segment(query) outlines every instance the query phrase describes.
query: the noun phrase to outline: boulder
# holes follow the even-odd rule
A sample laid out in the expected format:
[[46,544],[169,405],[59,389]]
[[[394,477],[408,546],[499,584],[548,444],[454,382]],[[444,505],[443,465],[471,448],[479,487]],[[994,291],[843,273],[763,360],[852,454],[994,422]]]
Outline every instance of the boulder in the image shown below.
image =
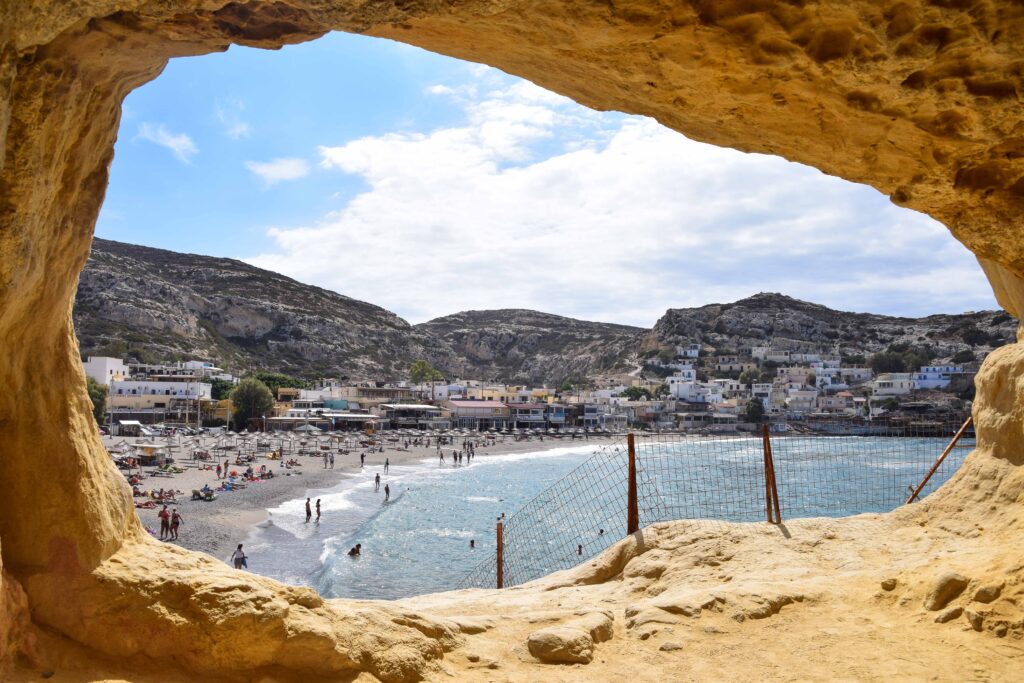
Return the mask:
[[931,611],[937,611],[943,609],[952,600],[961,594],[968,584],[968,579],[959,573],[947,572],[938,577],[926,597],[924,603],[925,608]]
[[526,641],[530,654],[543,662],[552,663],[588,663],[593,659],[594,642],[589,633],[573,626],[555,626],[532,632]]

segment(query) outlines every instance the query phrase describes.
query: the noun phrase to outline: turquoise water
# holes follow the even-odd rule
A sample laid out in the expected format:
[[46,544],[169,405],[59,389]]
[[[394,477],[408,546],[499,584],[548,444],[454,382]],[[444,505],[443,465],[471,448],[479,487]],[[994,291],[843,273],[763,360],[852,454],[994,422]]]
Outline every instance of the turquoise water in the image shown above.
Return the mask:
[[[320,497],[324,516],[319,524],[304,524],[303,498],[271,510],[272,523],[249,540],[250,570],[293,583],[311,585],[328,597],[389,599],[459,588],[477,564],[489,569],[495,545],[495,521],[500,514],[516,515],[507,520],[506,573],[515,583],[572,565],[614,543],[624,535],[624,449],[606,449],[596,458],[593,444],[544,452],[481,457],[459,468],[431,461],[395,467],[385,476],[379,463],[367,461],[366,470]],[[775,439],[775,463],[783,517],[835,516],[892,510],[906,499],[908,486],[917,484],[948,440],[940,438],[835,437],[824,439]],[[639,443],[641,522],[681,518],[707,518],[747,521],[764,520],[764,481],[760,439],[685,440],[668,446]],[[968,449],[956,449],[924,493],[932,491],[958,467]],[[373,478],[379,471],[391,488],[391,500],[385,504],[383,491],[374,491]],[[346,551],[361,542],[362,556],[350,558]],[[484,572],[477,583],[491,586],[493,579]],[[577,555],[577,545],[585,546],[583,557]]]

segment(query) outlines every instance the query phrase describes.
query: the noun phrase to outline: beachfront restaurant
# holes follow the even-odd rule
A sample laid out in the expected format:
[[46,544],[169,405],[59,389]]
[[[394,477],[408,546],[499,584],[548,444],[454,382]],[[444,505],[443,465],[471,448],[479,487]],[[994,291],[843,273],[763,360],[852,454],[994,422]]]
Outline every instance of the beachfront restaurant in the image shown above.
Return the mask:
[[510,418],[509,408],[502,402],[490,400],[450,400],[446,404],[450,413],[453,426],[462,429],[482,430],[495,429],[504,429],[509,426]]
[[392,429],[450,429],[450,421],[442,416],[443,411],[440,407],[423,404],[381,404],[376,409],[379,415],[381,426]]
[[737,432],[738,416],[734,414],[708,411],[703,412],[684,412],[676,413],[677,426],[684,430],[700,430],[717,433],[728,432]]
[[324,411],[319,411],[309,415],[297,416],[293,415],[263,418],[253,418],[250,422],[258,428],[267,431],[294,431],[305,425],[310,425],[324,431],[361,431],[368,427],[376,429],[378,422],[377,416],[365,413],[355,413]]

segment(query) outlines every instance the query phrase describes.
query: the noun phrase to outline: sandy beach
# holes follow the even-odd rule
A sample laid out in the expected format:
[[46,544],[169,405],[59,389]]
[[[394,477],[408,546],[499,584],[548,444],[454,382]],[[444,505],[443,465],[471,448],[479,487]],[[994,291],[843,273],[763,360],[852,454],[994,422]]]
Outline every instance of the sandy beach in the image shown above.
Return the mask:
[[[299,465],[283,467],[280,460],[272,460],[260,453],[251,464],[256,471],[262,464],[275,473],[274,478],[248,482],[243,490],[218,492],[214,501],[191,500],[192,491],[207,485],[214,489],[223,482],[216,473],[217,458],[205,461],[191,459],[188,447],[176,452],[174,465],[185,471],[169,475],[145,474],[157,468],[143,466],[143,477],[137,488],[144,492],[172,489],[178,492],[175,504],[168,507],[177,509],[182,518],[178,539],[170,542],[192,550],[201,551],[221,560],[227,560],[235,546],[247,539],[254,527],[267,519],[269,509],[289,500],[298,499],[331,489],[360,470],[360,455],[366,453],[365,468],[380,472],[385,483],[384,464],[386,459],[394,466],[437,459],[436,444],[404,447],[404,439],[396,443],[385,440],[382,445],[384,450],[348,446],[349,453],[343,454],[344,447],[332,446],[335,462],[333,468],[324,468],[322,456],[315,454],[285,454],[284,461],[295,459]],[[478,437],[469,437],[476,444],[476,458],[593,444],[597,446],[609,443],[613,438],[591,436],[589,440],[545,437],[542,441],[535,437],[519,441],[500,437],[494,442]],[[157,536],[160,528],[159,505],[153,509],[136,508],[144,526]],[[235,452],[219,458],[221,464],[228,458],[230,469],[241,473],[249,464],[235,465]],[[445,445],[446,466],[451,467],[451,453],[463,446],[459,438],[454,445]],[[136,442],[142,440],[105,437],[108,447],[120,441]],[[135,497],[136,504],[146,501],[148,497]]]

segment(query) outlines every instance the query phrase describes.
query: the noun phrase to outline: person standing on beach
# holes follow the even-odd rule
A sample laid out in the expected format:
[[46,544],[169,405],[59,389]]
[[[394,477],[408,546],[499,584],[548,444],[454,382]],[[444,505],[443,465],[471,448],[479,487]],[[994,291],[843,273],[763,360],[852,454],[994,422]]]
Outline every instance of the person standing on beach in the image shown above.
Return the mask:
[[384,472],[388,474],[389,468],[389,459],[387,458],[385,459],[384,468]]
[[160,521],[160,540],[164,540],[170,534],[169,515],[167,505],[164,505],[162,509],[158,514]]
[[390,489],[388,484],[385,484],[384,488],[385,494],[385,501],[383,502],[387,502],[389,501],[390,493]]
[[330,463],[330,469],[334,469],[335,461],[335,457],[333,453],[331,453],[329,457]]
[[175,508],[172,511],[170,523],[170,533],[173,540],[178,540],[178,529],[183,520],[181,516]]
[[362,467],[364,466],[365,462],[366,453],[364,452],[360,454],[361,466]]
[[444,464],[445,460],[444,453],[443,451],[439,450],[439,464]]
[[375,477],[375,491],[379,491],[380,487],[380,482],[381,480],[380,473],[377,473]]
[[326,469],[328,468],[328,454],[324,452],[323,457],[323,468]]
[[235,569],[247,568],[247,558],[243,550],[243,544],[238,544],[237,548],[232,554],[230,558]]
[[226,459],[224,460],[222,474],[223,472],[223,478],[228,478],[228,473],[229,461]]
[[307,497],[305,504],[306,518],[306,524],[310,521],[312,514],[310,500],[311,499]]
[[216,468],[216,475],[217,479],[221,479],[221,466],[219,462],[218,461]]
[[322,500],[318,499],[315,506],[316,508],[316,520],[315,520],[317,524],[319,523],[321,515],[321,501]]

